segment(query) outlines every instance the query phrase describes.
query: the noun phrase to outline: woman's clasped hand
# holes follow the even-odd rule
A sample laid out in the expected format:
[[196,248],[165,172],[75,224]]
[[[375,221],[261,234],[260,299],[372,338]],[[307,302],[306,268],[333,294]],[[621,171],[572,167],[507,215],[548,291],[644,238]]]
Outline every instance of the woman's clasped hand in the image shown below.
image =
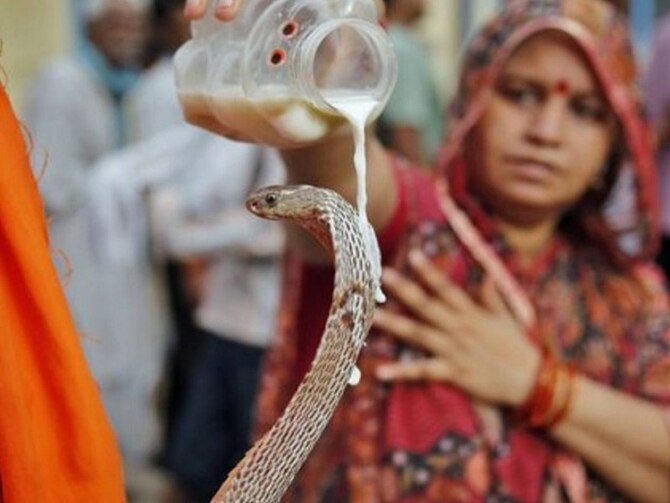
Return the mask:
[[385,380],[433,380],[453,383],[478,399],[496,404],[515,406],[520,405],[529,394],[541,359],[539,349],[530,341],[522,325],[516,320],[490,278],[485,279],[477,291],[470,295],[460,287],[451,282],[418,250],[408,255],[415,279],[411,279],[389,268],[384,271],[383,279],[386,291],[406,309],[407,315],[380,308],[375,313],[376,326],[408,344],[426,352],[424,358],[389,363],[379,368],[376,375]]

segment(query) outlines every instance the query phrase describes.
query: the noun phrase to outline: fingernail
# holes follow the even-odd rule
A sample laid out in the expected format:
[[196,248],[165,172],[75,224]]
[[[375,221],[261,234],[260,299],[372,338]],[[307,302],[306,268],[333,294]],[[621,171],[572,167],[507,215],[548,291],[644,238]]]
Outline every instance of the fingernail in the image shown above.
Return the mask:
[[422,265],[426,263],[427,261],[426,257],[422,251],[418,249],[414,249],[409,252],[409,258],[410,262],[414,265]]
[[382,274],[382,278],[383,282],[387,282],[391,283],[396,280],[397,280],[399,276],[397,272],[390,268],[384,268]]
[[234,0],[219,0],[217,5],[217,9],[227,9],[233,7],[234,3]]
[[388,380],[392,379],[393,375],[392,369],[388,367],[384,366],[381,366],[376,369],[375,375],[376,375],[378,379],[383,380]]
[[187,0],[185,6],[185,11],[190,14],[191,13],[195,12],[198,8],[200,4],[200,0]]

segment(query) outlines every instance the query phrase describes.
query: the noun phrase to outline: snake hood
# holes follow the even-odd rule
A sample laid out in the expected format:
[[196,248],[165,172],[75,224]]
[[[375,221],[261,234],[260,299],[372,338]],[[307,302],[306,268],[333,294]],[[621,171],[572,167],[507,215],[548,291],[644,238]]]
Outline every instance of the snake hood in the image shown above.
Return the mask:
[[[332,236],[330,232],[332,223],[327,209],[328,204],[315,204],[315,201],[330,202],[339,197],[333,190],[306,185],[293,185],[281,186],[277,185],[259,189],[248,197],[246,204],[248,210],[259,217],[274,220],[286,220],[295,222],[307,230],[327,249],[332,252],[333,248]],[[353,221],[354,208],[350,208],[352,214],[348,217]]]

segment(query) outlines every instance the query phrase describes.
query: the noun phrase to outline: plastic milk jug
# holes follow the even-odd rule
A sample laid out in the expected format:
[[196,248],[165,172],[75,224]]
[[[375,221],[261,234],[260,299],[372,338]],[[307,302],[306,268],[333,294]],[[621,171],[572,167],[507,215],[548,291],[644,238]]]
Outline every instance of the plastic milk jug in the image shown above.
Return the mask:
[[374,120],[381,112],[391,93],[397,74],[395,55],[386,34],[378,24],[374,0],[247,0],[234,22],[222,23],[214,18],[212,1],[206,17],[192,23],[192,39],[182,46],[175,56],[176,81],[180,100],[186,118],[189,122],[230,138],[263,143],[281,148],[293,148],[312,143],[343,130],[350,122],[341,111],[362,102],[367,108],[367,122]]

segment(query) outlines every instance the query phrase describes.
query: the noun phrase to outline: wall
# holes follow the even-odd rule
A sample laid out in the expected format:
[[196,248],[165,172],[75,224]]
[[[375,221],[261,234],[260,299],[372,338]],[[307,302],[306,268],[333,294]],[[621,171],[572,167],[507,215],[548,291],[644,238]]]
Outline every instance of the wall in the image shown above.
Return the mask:
[[7,75],[7,85],[12,101],[18,110],[22,105],[27,86],[41,65],[54,56],[63,54],[69,50],[71,42],[70,7],[69,0],[0,0],[0,39],[2,43],[2,50],[0,54],[0,64]]
[[418,29],[431,51],[432,65],[444,102],[447,103],[455,88],[463,41],[469,37],[473,29],[492,16],[501,5],[501,0],[426,0],[427,11]]

